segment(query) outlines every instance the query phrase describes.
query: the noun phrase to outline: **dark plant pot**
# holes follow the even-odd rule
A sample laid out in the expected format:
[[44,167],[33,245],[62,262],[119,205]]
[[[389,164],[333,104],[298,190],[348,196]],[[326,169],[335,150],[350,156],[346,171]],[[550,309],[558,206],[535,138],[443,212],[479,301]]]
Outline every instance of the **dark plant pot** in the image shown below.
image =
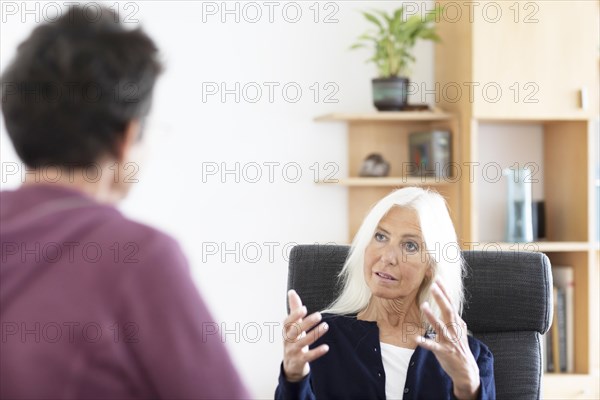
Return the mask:
[[374,106],[380,111],[397,111],[401,110],[407,106],[408,89],[409,79],[404,77],[394,77],[390,78],[376,78],[372,79],[372,87]]

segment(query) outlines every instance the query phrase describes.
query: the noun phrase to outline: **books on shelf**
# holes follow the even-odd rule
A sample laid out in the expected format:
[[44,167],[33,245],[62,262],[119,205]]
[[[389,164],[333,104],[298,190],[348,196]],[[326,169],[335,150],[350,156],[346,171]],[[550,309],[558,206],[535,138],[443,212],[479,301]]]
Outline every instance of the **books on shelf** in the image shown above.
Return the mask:
[[574,291],[573,268],[569,266],[552,266],[552,272],[554,285],[553,292],[553,319],[551,329],[545,334],[543,340],[543,350],[545,369],[546,372],[558,373],[574,373]]

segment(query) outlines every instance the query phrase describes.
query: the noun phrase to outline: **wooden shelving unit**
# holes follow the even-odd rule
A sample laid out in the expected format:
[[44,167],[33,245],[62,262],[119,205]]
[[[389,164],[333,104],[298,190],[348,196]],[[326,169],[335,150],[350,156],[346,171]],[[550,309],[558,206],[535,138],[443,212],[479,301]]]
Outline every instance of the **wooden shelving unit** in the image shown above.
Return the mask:
[[[543,196],[546,206],[546,240],[530,244],[486,243],[504,250],[542,251],[548,255],[553,265],[570,265],[574,269],[575,369],[574,374],[552,373],[544,374],[542,398],[576,399],[600,399],[598,324],[600,260],[596,235],[598,219],[594,189],[597,162],[594,158],[593,145],[596,141],[599,103],[598,89],[600,81],[598,58],[599,2],[575,0],[571,1],[536,1],[526,3],[535,10],[534,23],[525,23],[523,13],[518,19],[515,13],[518,2],[495,2],[505,17],[493,23],[479,13],[471,20],[464,18],[459,21],[441,21],[437,28],[442,40],[435,48],[435,80],[437,85],[476,83],[480,88],[487,84],[503,88],[505,94],[496,101],[487,100],[480,89],[472,97],[464,95],[457,102],[442,98],[438,106],[460,116],[462,160],[485,163],[479,153],[482,140],[494,140],[481,134],[491,123],[511,129],[514,125],[533,124],[541,128],[542,141],[540,151],[543,156]],[[463,242],[479,242],[482,213],[485,205],[479,204],[480,188],[476,182],[462,182],[461,194]],[[524,95],[535,93],[533,101],[527,102]],[[463,16],[470,10],[462,8]]]

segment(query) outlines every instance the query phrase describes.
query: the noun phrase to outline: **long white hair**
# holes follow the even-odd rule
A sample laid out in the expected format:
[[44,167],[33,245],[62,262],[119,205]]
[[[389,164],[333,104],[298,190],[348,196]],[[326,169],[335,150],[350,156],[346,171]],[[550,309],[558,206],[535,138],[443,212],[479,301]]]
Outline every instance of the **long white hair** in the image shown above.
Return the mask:
[[[432,272],[432,278],[423,283],[417,296],[418,305],[428,300],[434,314],[440,318],[440,310],[430,291],[433,280],[441,280],[456,310],[461,313],[464,300],[463,285],[464,263],[453,224],[444,198],[436,192],[416,187],[407,187],[394,191],[376,203],[367,215],[354,238],[348,257],[339,275],[342,286],[341,293],[333,303],[322,312],[342,315],[359,313],[367,307],[372,295],[364,277],[364,258],[366,246],[370,243],[381,220],[394,205],[415,210],[417,214]],[[421,316],[422,323],[428,329],[432,328],[422,313]]]

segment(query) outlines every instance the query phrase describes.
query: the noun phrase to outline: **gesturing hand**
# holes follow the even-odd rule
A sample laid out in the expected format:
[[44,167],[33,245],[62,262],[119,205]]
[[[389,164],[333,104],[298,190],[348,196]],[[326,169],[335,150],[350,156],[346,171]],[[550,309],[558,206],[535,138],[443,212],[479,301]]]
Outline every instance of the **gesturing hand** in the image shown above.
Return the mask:
[[433,282],[431,289],[432,293],[441,311],[441,320],[434,315],[428,303],[424,301],[421,308],[431,325],[436,329],[436,340],[421,337],[417,337],[417,342],[420,346],[433,352],[441,366],[452,379],[454,388],[454,395],[459,399],[476,399],[480,386],[479,368],[468,344],[466,323],[462,319],[454,308],[441,282]]
[[289,382],[296,382],[302,380],[310,371],[309,363],[325,354],[329,349],[328,345],[324,344],[319,346],[315,349],[309,350],[310,345],[327,332],[328,327],[327,323],[323,323],[308,333],[305,333],[321,321],[321,314],[316,312],[304,318],[307,312],[306,307],[302,305],[300,297],[294,290],[290,290],[288,294],[290,313],[284,321],[284,355],[283,366],[286,378]]

